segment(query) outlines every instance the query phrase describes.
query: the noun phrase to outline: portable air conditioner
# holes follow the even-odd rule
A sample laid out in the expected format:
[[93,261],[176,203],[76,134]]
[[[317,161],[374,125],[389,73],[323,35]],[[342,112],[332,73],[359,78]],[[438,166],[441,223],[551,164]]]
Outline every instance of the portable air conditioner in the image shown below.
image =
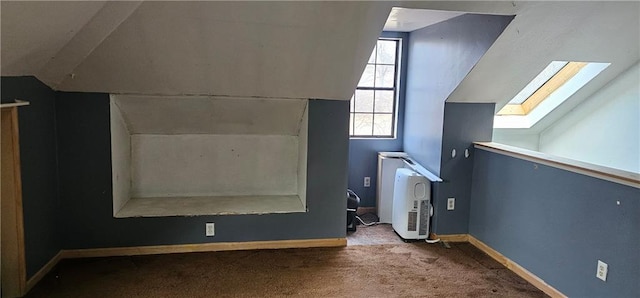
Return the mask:
[[403,152],[380,152],[378,156],[378,169],[376,199],[377,212],[379,219],[379,223],[383,223],[392,224],[393,197],[395,178],[396,172],[398,168],[405,168],[405,162],[401,157],[407,157],[407,154]]
[[429,235],[429,223],[432,212],[432,208],[430,200],[431,189],[429,180],[410,169],[404,168],[399,168],[396,172],[394,187],[392,219],[392,226],[398,235],[404,239],[427,239]]

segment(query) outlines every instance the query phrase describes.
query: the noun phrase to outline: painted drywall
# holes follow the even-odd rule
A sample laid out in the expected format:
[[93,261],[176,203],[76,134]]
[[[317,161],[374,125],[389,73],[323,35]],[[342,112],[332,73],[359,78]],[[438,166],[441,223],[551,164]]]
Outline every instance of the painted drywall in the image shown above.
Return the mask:
[[[349,149],[349,189],[353,190],[361,199],[360,207],[376,207],[376,198],[378,159],[377,161],[378,152],[388,152],[402,151],[402,142],[400,138],[394,139],[379,140],[367,139],[351,139]],[[364,177],[370,177],[370,187],[364,187]]]
[[159,197],[133,198],[129,200],[126,204],[115,216],[116,218],[139,217],[160,217],[183,216],[230,215],[263,214],[305,212],[302,203],[297,195],[281,195],[277,196],[201,196]]
[[306,107],[307,100],[293,99],[278,99],[274,98],[269,100],[250,98],[242,98],[191,96],[151,96],[111,95],[112,99],[119,108],[131,134],[201,134],[282,135],[297,136],[300,128],[300,122]]
[[[290,2],[179,1],[173,2],[109,3],[58,5],[37,2],[8,4],[2,3],[2,34],[11,38],[6,56],[3,46],[3,75],[10,71],[35,74],[56,90],[140,94],[163,94],[167,95],[190,94],[245,96],[268,98],[318,98],[348,100],[371,52],[366,49],[372,47],[391,9],[392,2]],[[25,60],[42,63],[17,67]],[[25,19],[35,20],[24,29],[20,28]]]
[[[493,123],[494,103],[445,103],[444,124],[441,166],[440,176],[444,182],[434,184],[434,189],[432,201],[434,206],[434,215],[432,221],[432,231],[438,234],[468,234],[469,218],[469,209],[471,197],[471,186],[474,154],[473,141],[490,141],[492,137]],[[447,198],[455,198],[455,210],[447,210]],[[465,156],[465,150],[468,150],[469,154]],[[455,149],[455,157],[451,154]]]
[[[476,150],[474,162],[469,233],[526,269],[569,297],[640,297],[640,256],[638,249],[640,242],[640,190],[635,188],[539,164],[482,150]],[[606,283],[596,278],[597,260],[605,261],[609,267]]]
[[297,193],[299,198],[306,210],[307,177],[307,161],[308,139],[308,128],[309,124],[308,117],[308,103],[306,106],[300,122],[298,136],[298,157],[297,180],[297,187],[298,185]]
[[139,134],[131,136],[131,197],[170,197],[193,196],[223,196],[280,195],[297,195],[298,165],[298,138],[294,136],[264,135],[156,135]]
[[[18,2],[6,2],[0,3],[1,8],[1,31],[3,37],[2,48],[2,64],[1,68],[3,76],[34,75],[51,61],[60,51],[80,31],[105,4],[105,2],[92,2],[88,1],[80,2],[48,1],[30,5]],[[63,76],[67,76],[70,72],[66,72]]]
[[478,15],[467,14],[410,33],[406,101],[404,151],[430,171],[438,175],[440,174],[443,139],[444,108],[446,99],[494,42],[513,18],[509,16]]
[[389,31],[409,32],[429,26],[464,14],[464,12],[458,12],[438,10],[418,9],[410,9],[399,7],[393,7],[383,29]]
[[[113,188],[112,190],[109,98],[109,94],[93,93],[76,93],[58,92],[56,103],[59,156],[60,196],[62,210],[63,248],[67,249],[217,242],[346,237],[346,207],[345,190],[347,186],[348,122],[349,103],[345,101],[310,100],[308,109],[307,202],[308,212],[283,214],[179,217],[137,218],[113,218],[112,211]],[[216,237],[205,237],[205,222],[216,223]]]
[[586,100],[574,110],[545,130],[540,133],[540,151],[546,153],[632,172],[640,173],[640,90],[637,85],[640,80],[640,64],[635,65],[610,82],[603,88]]
[[[393,38],[402,38],[402,43],[400,65],[400,72],[398,94],[398,105],[396,138],[392,139],[360,138],[351,138],[349,142],[349,188],[355,192],[361,199],[360,206],[367,207],[376,207],[377,175],[378,162],[377,158],[378,152],[387,152],[402,151],[403,147],[404,124],[406,77],[408,62],[408,52],[409,34],[397,32],[383,32],[380,37]],[[364,177],[370,177],[370,187],[364,187]]]
[[[559,119],[622,72],[640,60],[640,1],[516,1],[503,3],[512,5],[515,18],[497,41],[450,96],[451,102],[496,102],[498,110],[510,100],[553,60],[587,61],[612,63],[610,66],[568,100],[539,122],[540,127],[546,127]],[[477,5],[488,6],[487,2],[481,1]],[[611,27],[602,24],[617,24]]]
[[2,86],[1,91],[2,102],[12,102],[15,98],[29,101],[30,105],[18,108],[19,134],[21,169],[25,251],[27,279],[31,277],[54,256],[59,252],[61,245],[60,238],[58,189],[57,184],[58,175],[57,166],[55,93],[48,87],[33,77],[2,77],[0,82]]
[[[239,202],[245,202],[239,197],[256,196],[249,201],[254,203],[263,202],[265,209],[252,210],[251,214],[271,213],[283,198],[293,203],[298,212],[305,210],[305,196],[298,197],[298,192],[307,192],[297,184],[303,181],[302,187],[306,187],[307,113],[307,100],[283,99],[227,98],[196,96],[165,96],[111,95],[112,149],[114,192],[114,213],[116,217],[233,214],[241,214],[255,204],[239,203],[238,209],[218,208],[214,201],[224,200],[226,206],[236,196]],[[213,200],[198,208],[189,208],[205,197]],[[128,171],[129,179],[117,180],[123,170]],[[281,210],[275,209],[276,213],[291,210],[291,206]],[[303,134],[304,143],[300,143],[298,134]],[[173,203],[159,199],[172,197]],[[138,202],[129,202],[129,197],[136,198]],[[306,152],[301,156],[301,149]]]
[[493,130],[493,137],[492,142],[494,142],[508,145],[535,151],[538,151],[539,147],[539,142],[540,136],[538,132],[534,130],[530,129],[508,129],[498,128]]
[[116,105],[114,101],[110,101],[110,108],[111,136],[112,166],[113,196],[113,215],[115,216],[127,202],[130,198],[131,190],[131,142],[130,133],[119,109]]

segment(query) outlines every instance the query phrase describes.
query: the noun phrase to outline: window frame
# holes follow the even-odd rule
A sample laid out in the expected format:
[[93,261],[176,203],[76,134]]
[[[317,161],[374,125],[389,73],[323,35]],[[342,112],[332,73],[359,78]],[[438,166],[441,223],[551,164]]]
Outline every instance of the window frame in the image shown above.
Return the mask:
[[529,114],[539,105],[544,101],[549,98],[551,94],[575,77],[589,62],[567,61],[565,65],[555,73],[538,88],[531,93],[521,104],[508,102],[497,114],[499,116],[507,116],[512,115],[521,116],[525,116]]
[[[604,62],[564,61],[554,61],[549,63],[545,69],[557,62],[563,62],[568,64],[575,63],[572,68],[579,68],[574,74],[572,70],[566,74],[561,74],[565,68],[560,69],[553,76],[543,83],[524,100],[519,104],[513,100],[521,94],[518,94],[494,115],[493,129],[528,129],[532,127],[571,97],[608,67],[612,63]],[[531,83],[535,81],[545,70],[543,69],[520,93],[527,89]],[[527,103],[531,98],[535,99],[531,103]],[[564,75],[569,77],[565,80]],[[523,107],[525,104],[530,106]]]
[[[363,75],[367,65],[374,65],[374,86],[361,87],[357,86],[353,93],[350,103],[349,115],[350,119],[349,124],[349,139],[396,139],[398,128],[398,117],[400,88],[400,84],[403,38],[399,37],[379,37],[376,41],[376,46],[369,57],[375,53],[376,58],[372,64],[367,61]],[[379,65],[393,65],[386,63],[377,63],[377,47],[379,41],[393,41],[396,43],[395,48],[395,60],[393,64],[394,68],[394,79],[392,87],[375,87],[377,73],[375,67]],[[373,91],[373,103],[372,112],[356,112],[355,107],[357,99],[355,96],[357,90],[364,90]],[[375,112],[375,106],[376,102],[375,97],[376,91],[393,91],[392,112]],[[356,114],[372,115],[372,120],[371,135],[360,135],[352,134],[355,130],[355,120],[354,118]],[[391,134],[387,135],[378,135],[374,134],[375,127],[373,123],[376,115],[392,115],[391,128]],[[357,81],[359,85],[360,80]]]

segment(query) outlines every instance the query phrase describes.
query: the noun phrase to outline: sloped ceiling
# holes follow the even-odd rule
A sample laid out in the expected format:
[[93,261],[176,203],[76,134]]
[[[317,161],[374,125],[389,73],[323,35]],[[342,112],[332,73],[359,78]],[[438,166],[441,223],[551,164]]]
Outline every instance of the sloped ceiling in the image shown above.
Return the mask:
[[[39,2],[2,3],[2,75],[35,75],[56,90],[141,94],[184,95],[212,95],[271,98],[300,98],[349,99],[370,52],[391,8],[391,3],[355,2],[202,2],[146,2],[70,3],[59,7],[55,4]],[[26,42],[30,47],[19,46]],[[28,28],[20,28],[26,22]]]
[[91,19],[106,3],[100,1],[90,2],[11,2],[3,1],[0,3],[1,11],[0,21],[1,27],[1,74],[5,76],[36,75],[50,61],[54,59],[58,53]]
[[531,128],[529,131],[540,131],[552,124],[614,78],[636,63],[640,58],[640,2],[515,2],[516,16],[510,25],[448,98],[447,102],[496,102],[496,111],[501,108],[521,90],[552,61],[611,62],[610,66],[588,84]]
[[464,14],[464,12],[457,12],[421,9],[409,9],[398,7],[393,7],[387,19],[383,31],[404,32],[409,32],[429,26],[433,25]]
[[516,15],[515,19],[449,97],[449,102],[496,102],[499,109],[552,60],[568,60],[612,62],[611,66],[557,110],[570,110],[580,99],[590,95],[639,59],[640,2],[531,2],[481,1],[312,2],[11,2],[1,1],[2,41],[1,75],[35,75],[56,90],[156,95],[203,95],[269,98],[315,98],[349,100],[369,54],[393,6],[459,12]]

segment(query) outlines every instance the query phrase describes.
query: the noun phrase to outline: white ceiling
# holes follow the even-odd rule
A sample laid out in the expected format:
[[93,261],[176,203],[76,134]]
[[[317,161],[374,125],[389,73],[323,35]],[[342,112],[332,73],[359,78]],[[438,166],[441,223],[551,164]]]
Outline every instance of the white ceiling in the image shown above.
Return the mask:
[[398,7],[393,7],[384,26],[384,31],[401,32],[409,32],[435,24],[464,14],[463,12],[456,12],[432,10],[420,9],[409,9]]
[[1,10],[0,22],[1,26],[1,72],[2,76],[13,75],[37,75],[49,61],[54,60],[57,54],[91,19],[106,3],[102,1],[88,2],[15,2],[2,1],[0,4]]
[[391,8],[391,3],[359,2],[109,2],[6,2],[2,1],[2,75],[34,75],[57,90],[140,94],[245,96],[267,98],[315,98],[348,100]]
[[515,2],[516,17],[460,84],[448,98],[447,102],[496,102],[496,112],[509,101],[552,61],[611,62],[610,66],[556,109],[531,128],[535,131],[539,131],[549,126],[607,83],[640,60],[640,2]]
[[495,102],[499,110],[552,60],[611,62],[611,66],[535,126],[542,127],[552,122],[640,59],[640,2],[405,1],[387,2],[148,2],[11,2],[1,1],[2,51],[1,75],[35,75],[56,90],[176,96],[193,95],[268,98],[314,98],[349,100],[372,49],[393,7],[435,10],[432,20],[454,13],[470,13],[516,15],[513,21],[449,97],[448,102]]

